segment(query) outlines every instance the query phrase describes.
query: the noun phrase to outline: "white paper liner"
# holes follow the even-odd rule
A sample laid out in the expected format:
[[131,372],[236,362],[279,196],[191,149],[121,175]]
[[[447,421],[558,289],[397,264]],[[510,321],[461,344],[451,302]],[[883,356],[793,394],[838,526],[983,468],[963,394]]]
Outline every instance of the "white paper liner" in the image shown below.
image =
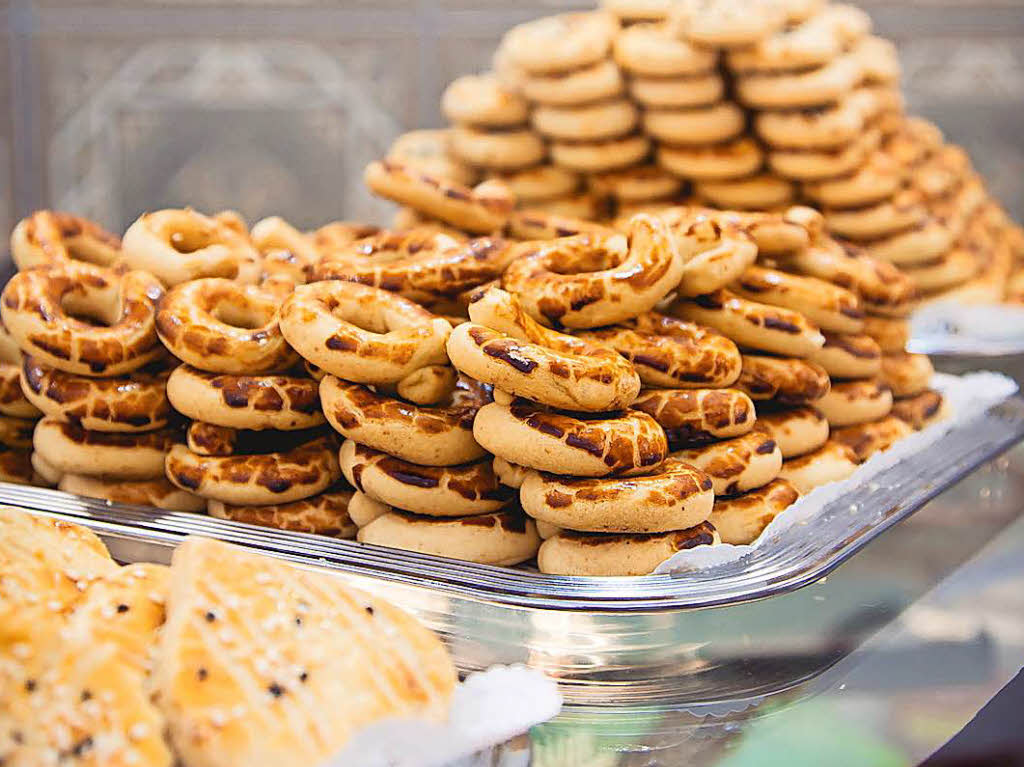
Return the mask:
[[912,351],[958,352],[967,355],[1006,354],[1024,351],[1024,307],[1006,304],[965,304],[947,300],[925,305],[915,312],[911,319]]
[[557,715],[561,707],[562,699],[555,682],[539,671],[520,666],[497,666],[485,671],[471,675],[455,689],[448,721],[444,723],[394,719],[384,720],[361,730],[341,752],[325,763],[323,767],[427,767],[448,764],[504,742]]
[[[1012,379],[998,373],[979,372],[960,376],[935,373],[931,385],[944,395],[951,411],[951,416],[901,440],[888,450],[874,455],[846,479],[815,488],[773,519],[756,541],[746,545],[723,544],[714,546],[701,546],[678,552],[659,566],[654,573],[668,573],[707,568],[738,560],[764,545],[771,545],[775,536],[794,525],[803,524],[818,514],[825,505],[869,481],[877,474],[907,458],[939,439],[954,427],[965,423],[1012,395],[1019,388]],[[860,509],[860,514],[869,515],[875,513],[875,508]]]

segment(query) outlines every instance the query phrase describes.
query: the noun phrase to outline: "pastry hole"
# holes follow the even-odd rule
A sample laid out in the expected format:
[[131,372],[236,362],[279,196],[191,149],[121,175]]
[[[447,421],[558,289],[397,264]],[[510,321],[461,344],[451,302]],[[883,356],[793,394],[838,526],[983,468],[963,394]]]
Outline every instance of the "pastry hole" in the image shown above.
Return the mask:
[[239,306],[233,303],[224,302],[215,307],[212,313],[217,320],[227,325],[243,329],[251,330],[261,328],[269,321],[269,317],[254,311],[250,308]]
[[184,254],[192,253],[210,246],[215,242],[212,233],[207,232],[200,229],[190,229],[188,230],[179,230],[171,232],[169,239],[170,245],[178,252]]
[[109,327],[116,323],[118,317],[119,309],[118,305],[104,305],[104,302],[94,302],[88,297],[73,293],[64,296],[61,301],[62,308],[69,317],[92,327]]

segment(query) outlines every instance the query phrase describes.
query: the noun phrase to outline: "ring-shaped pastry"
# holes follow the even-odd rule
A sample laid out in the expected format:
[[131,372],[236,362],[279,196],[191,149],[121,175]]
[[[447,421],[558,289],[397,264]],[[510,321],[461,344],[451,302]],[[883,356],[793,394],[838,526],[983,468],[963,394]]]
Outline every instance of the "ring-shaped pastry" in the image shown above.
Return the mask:
[[862,463],[877,452],[887,450],[898,441],[912,434],[914,430],[912,426],[898,416],[890,415],[875,421],[842,427],[832,431],[831,439],[850,448]]
[[121,240],[93,222],[82,217],[63,212],[40,210],[20,221],[12,232],[10,241],[12,257],[17,268],[23,270],[70,261],[82,261],[109,268],[121,257]]
[[211,372],[247,375],[288,370],[298,364],[298,357],[285,340],[280,328],[278,314],[279,300],[254,286],[238,284],[222,278],[205,278],[178,285],[170,290],[161,300],[157,317],[157,329],[164,344],[175,356],[194,367]]
[[325,255],[313,268],[312,280],[345,280],[391,291],[415,301],[424,301],[454,295],[500,277],[511,259],[512,253],[508,243],[500,238],[477,238],[464,243],[433,229],[416,228],[405,232],[377,234]]
[[501,485],[493,471],[490,459],[485,457],[459,466],[436,467],[414,464],[359,444],[347,439],[341,447],[339,457],[341,468],[347,480],[357,489],[375,500],[405,511],[439,517],[452,517],[476,515],[496,511],[507,505],[515,496],[514,489]]
[[882,369],[882,353],[877,343],[868,335],[843,334],[839,333],[825,333],[825,345],[810,355],[807,359],[823,367],[832,379],[872,378],[878,375]]
[[652,77],[666,77],[701,74],[715,70],[717,63],[717,53],[712,49],[695,46],[677,37],[665,25],[647,24],[634,24],[623,29],[614,40],[613,55],[616,62],[631,74]]
[[873,379],[839,382],[833,383],[829,392],[814,404],[824,414],[833,429],[875,421],[888,416],[893,404],[892,390],[880,380]]
[[914,396],[896,400],[891,411],[892,415],[905,421],[915,429],[919,430],[936,421],[941,420],[948,414],[948,404],[942,394],[936,390],[928,389]]
[[910,323],[905,319],[896,319],[869,315],[865,317],[863,332],[874,339],[884,353],[900,352],[904,351],[910,337]]
[[554,412],[527,400],[517,399],[507,406],[493,402],[481,408],[472,427],[476,441],[493,454],[522,467],[581,477],[595,477],[631,475],[648,472],[655,469],[667,455],[668,447],[664,431],[652,417],[641,411],[631,410],[594,418]]
[[845,248],[834,242],[817,242],[810,247],[787,256],[784,263],[786,267],[823,280],[858,293],[863,307],[867,312],[888,317],[906,317],[912,312],[919,293],[912,280],[891,264],[871,257],[855,247]]
[[[756,211],[732,211],[690,206],[674,206],[661,211],[657,214],[664,219],[676,236],[697,236],[701,239],[720,238],[737,244],[748,238],[753,241],[760,255],[777,256],[802,250],[824,230],[824,219],[818,211],[804,206],[793,206],[779,213],[768,213]],[[701,223],[708,221],[717,224],[719,232]],[[697,284],[698,288],[705,286]]]
[[902,270],[914,283],[922,293],[930,295],[964,284],[977,274],[981,265],[978,252],[963,246],[957,246],[932,261],[903,266]]
[[78,261],[70,261],[15,274],[3,289],[1,309],[4,327],[21,349],[53,367],[72,373],[94,377],[123,375],[142,367],[165,353],[156,333],[157,303],[164,292],[159,283],[150,273],[109,269]]
[[509,189],[499,182],[486,181],[472,188],[419,171],[409,165],[389,160],[369,163],[364,173],[364,180],[373,193],[407,206],[460,229],[485,235],[504,227],[514,206],[514,199]]
[[677,289],[680,296],[691,297],[711,293],[731,283],[753,264],[759,249],[738,218],[729,218],[722,214],[710,213],[698,208],[673,208],[660,214],[667,223],[683,264]]
[[863,242],[883,238],[921,226],[927,221],[928,213],[923,196],[914,190],[903,190],[894,196],[875,204],[849,209],[827,209],[823,211],[828,229],[836,236],[858,242]]
[[738,437],[750,432],[754,426],[757,416],[753,402],[748,395],[735,389],[645,389],[631,406],[652,416],[664,430],[672,449],[680,449],[723,439]]
[[417,304],[396,294],[351,282],[329,281],[299,286],[280,308],[281,329],[285,337],[304,359],[325,371],[344,380],[368,384],[396,384],[425,367],[449,362],[444,346],[452,329],[448,321],[434,315]]
[[691,528],[663,533],[635,534],[599,534],[560,530],[545,538],[537,554],[538,569],[543,573],[579,576],[637,576],[649,574],[663,562],[679,551],[690,549],[700,545],[714,545],[722,543],[718,533],[710,523],[703,522]]
[[269,429],[290,431],[314,427],[324,422],[316,379],[289,375],[259,375],[255,376],[205,372],[188,365],[181,365],[172,372],[166,383],[166,396],[177,411],[196,421],[203,421],[225,427],[256,430]]
[[33,447],[45,463],[61,474],[77,474],[108,479],[143,480],[155,479],[163,475],[165,456],[176,446],[181,447],[181,432],[171,428],[139,433],[113,433],[87,430],[76,424],[45,417],[37,423],[33,436]]
[[762,172],[745,178],[716,181],[705,180],[694,183],[694,193],[698,199],[719,208],[746,211],[759,211],[785,207],[794,201],[797,190],[795,184],[772,173]]
[[619,20],[610,13],[599,11],[587,11],[547,16],[517,25],[506,33],[502,42],[502,49],[516,66],[532,74],[546,74],[571,71],[598,61],[606,56],[620,28]]
[[902,352],[894,352],[882,355],[881,366],[881,378],[892,391],[893,397],[898,398],[912,397],[922,393],[928,389],[935,371],[931,362],[927,355]]
[[756,489],[774,480],[782,466],[783,456],[773,437],[765,430],[755,425],[754,429],[745,435],[695,448],[673,452],[672,456],[701,470],[711,478],[715,496],[730,496]]
[[757,425],[768,431],[778,445],[784,460],[800,456],[819,448],[826,442],[829,436],[829,423],[821,412],[810,406],[788,408],[762,409],[757,416]]
[[744,75],[736,79],[735,87],[737,99],[746,106],[755,109],[791,109],[820,106],[836,103],[853,90],[858,83],[862,71],[860,63],[851,55],[841,55],[821,67],[790,73],[761,73]]
[[201,512],[207,509],[207,501],[201,497],[175,487],[164,476],[143,480],[115,480],[72,474],[63,474],[57,485],[58,490],[82,496],[101,499],[120,504],[149,506],[172,511],[193,512]]
[[855,453],[847,446],[830,439],[819,449],[799,457],[784,461],[782,469],[779,474],[779,478],[788,482],[802,495],[806,495],[819,486],[848,478],[855,472],[860,463]]
[[651,139],[640,132],[621,137],[597,141],[553,141],[549,148],[551,160],[554,164],[579,173],[598,173],[622,169],[641,163],[650,153]]
[[590,103],[620,96],[625,90],[625,79],[619,67],[611,59],[604,59],[594,64],[569,71],[549,74],[523,74],[520,88],[521,92],[529,101],[539,104],[562,106]]
[[768,166],[778,175],[791,180],[806,182],[811,182],[845,176],[856,172],[879,147],[882,137],[880,131],[875,127],[860,134],[855,140],[844,146],[832,149],[810,150],[772,150],[767,153]]
[[44,415],[77,424],[89,430],[104,432],[143,432],[163,428],[171,417],[171,407],[166,390],[171,367],[166,360],[158,360],[148,366],[121,377],[97,378],[68,373],[46,365],[30,355],[25,355],[20,370],[20,387],[28,401]]
[[265,255],[270,253],[284,251],[293,255],[300,264],[307,265],[314,263],[319,255],[313,236],[297,229],[284,219],[278,216],[271,216],[262,219],[254,224],[250,233],[251,241],[260,253]]
[[805,359],[789,358],[744,354],[742,358],[742,371],[734,387],[746,393],[754,400],[775,400],[779,403],[797,405],[817,402],[830,391],[830,379],[828,374],[820,365]]
[[630,78],[628,85],[629,92],[634,101],[646,108],[661,108],[665,109],[702,107],[710,105],[722,100],[726,92],[725,80],[716,70],[698,74],[667,77],[653,77],[639,76]]
[[471,321],[455,328],[448,342],[448,353],[455,367],[467,375],[504,391],[557,408],[587,412],[603,412],[625,408],[634,400],[640,388],[640,380],[632,365],[613,349],[545,328],[531,318],[515,298],[505,291],[491,288],[469,306]]
[[671,388],[722,388],[733,384],[741,372],[741,359],[737,347],[731,340],[712,329],[653,312],[648,312],[617,326],[579,332],[577,336],[612,347],[632,363],[645,386]]
[[588,532],[611,532],[644,533],[686,529],[705,521],[711,513],[714,497],[712,480],[705,473],[678,459],[669,456],[656,471],[645,476],[621,478],[575,478],[534,471],[528,474],[519,492],[523,510],[533,518],[567,529]]
[[392,510],[377,517],[359,529],[357,539],[363,543],[421,552],[447,558],[498,566],[511,566],[531,559],[537,552],[540,542],[535,523],[517,509],[504,509],[495,512],[454,518],[433,517]]
[[628,240],[617,234],[607,238],[590,234],[518,246],[519,257],[510,263],[502,279],[503,287],[517,296],[533,318],[556,326],[590,328],[613,324],[636,316],[651,309],[679,283],[683,264],[664,223],[653,216],[638,215],[632,218]]
[[712,327],[725,335],[741,346],[763,351],[799,357],[806,357],[824,345],[824,338],[816,326],[799,312],[741,298],[727,290],[723,289],[675,303],[668,310],[673,316]]
[[212,517],[282,530],[288,530],[348,539],[354,538],[358,528],[347,512],[354,492],[343,483],[337,488],[332,488],[312,497],[290,502],[262,506],[246,505],[234,505],[215,500],[206,501],[207,512]]
[[204,456],[193,453],[183,444],[174,445],[166,459],[166,476],[177,487],[207,498],[234,505],[265,505],[294,502],[321,493],[341,478],[337,457],[337,442],[333,435],[316,437],[289,450],[259,454],[222,456]]
[[839,333],[857,333],[862,331],[864,314],[858,297],[854,292],[813,277],[805,277],[759,266],[751,266],[730,286],[731,290],[743,298],[792,310],[800,313],[824,331]]
[[320,396],[324,413],[334,429],[349,439],[415,464],[435,466],[452,466],[473,461],[485,455],[485,450],[474,438],[473,423],[479,409],[491,401],[490,387],[461,375],[452,394],[444,403],[429,407],[412,405],[361,385],[349,383],[332,376],[325,376],[320,384]]
[[617,98],[590,104],[566,106],[538,105],[534,107],[531,117],[531,123],[534,130],[543,136],[558,140],[600,140],[622,136],[631,133],[638,123],[640,116],[638,108],[628,98]]
[[256,281],[259,271],[259,253],[252,244],[248,235],[220,217],[210,217],[189,209],[166,209],[160,211],[145,213],[128,228],[123,239],[123,262],[132,268],[144,270],[154,275],[169,287],[188,281],[204,278],[224,278],[250,284]]
[[801,495],[794,486],[784,479],[776,479],[771,482],[755,490],[730,498],[716,498],[714,508],[708,520],[718,532],[722,543],[741,545],[753,543],[776,516],[797,501]]

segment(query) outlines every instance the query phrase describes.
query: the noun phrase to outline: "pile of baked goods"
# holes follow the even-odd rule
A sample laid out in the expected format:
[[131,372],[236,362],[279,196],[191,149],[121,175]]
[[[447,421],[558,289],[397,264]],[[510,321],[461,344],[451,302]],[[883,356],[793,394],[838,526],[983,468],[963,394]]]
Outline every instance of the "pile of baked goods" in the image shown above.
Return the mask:
[[847,477],[867,458],[946,413],[926,356],[907,353],[908,316],[923,298],[954,289],[961,298],[1001,297],[1013,264],[1023,266],[1022,235],[985,191],[962,150],[945,144],[934,126],[903,114],[893,48],[870,34],[870,19],[851,7],[806,0],[663,2],[610,0],[602,10],[547,18],[511,29],[497,52],[494,73],[459,79],[446,91],[442,105],[454,128],[408,133],[364,173],[370,190],[401,205],[391,230],[343,220],[303,233],[276,216],[249,226],[238,214],[167,210],[143,214],[121,238],[78,216],[41,210],[18,224],[10,241],[18,269],[0,299],[0,471],[3,477],[123,503],[137,503],[498,565],[532,562],[548,574],[609,575],[646,574],[682,547],[753,542],[775,516],[818,485]]
[[[753,541],[776,515],[819,484],[847,476],[870,455],[941,415],[942,396],[930,390],[928,358],[905,353],[906,318],[918,296],[910,279],[887,263],[843,247],[827,234],[821,214],[802,206],[775,213],[734,212],[679,206],[625,217],[614,226],[494,204],[454,182],[387,161],[367,168],[371,186],[436,221],[393,232],[342,221],[305,233],[274,217],[249,228],[236,215],[167,210],[142,215],[121,239],[76,216],[40,211],[19,224],[13,242],[19,270],[4,289],[0,306],[25,409],[3,417],[6,453],[27,470],[12,478],[118,502],[209,513],[218,517],[505,566],[535,560],[543,572],[600,575],[648,573],[681,547]],[[496,219],[488,236],[470,234],[483,217]],[[517,221],[526,221],[533,237],[513,236]]]
[[445,721],[457,678],[454,666],[442,642],[412,617],[384,601],[351,589],[330,575],[293,568],[280,561],[203,538],[186,539],[176,550],[170,567],[151,564],[117,565],[93,532],[74,524],[0,507],[0,759],[5,766],[24,767],[70,763],[100,767],[115,765],[319,765],[339,751],[363,727],[389,717]]
[[652,3],[645,0],[606,0],[601,10],[554,15],[519,25],[505,35],[494,57],[493,72],[462,77],[450,84],[442,99],[442,111],[453,127],[442,131],[416,131],[399,139],[388,157],[470,185],[484,179],[498,179],[514,191],[520,207],[593,220],[683,203],[744,210],[774,210],[800,201],[820,208],[832,235],[896,266],[912,278],[924,297],[946,297],[971,303],[1024,299],[1024,234],[989,195],[962,148],[946,143],[935,124],[904,114],[897,52],[890,42],[871,34],[871,18],[857,7],[823,0],[680,0]]

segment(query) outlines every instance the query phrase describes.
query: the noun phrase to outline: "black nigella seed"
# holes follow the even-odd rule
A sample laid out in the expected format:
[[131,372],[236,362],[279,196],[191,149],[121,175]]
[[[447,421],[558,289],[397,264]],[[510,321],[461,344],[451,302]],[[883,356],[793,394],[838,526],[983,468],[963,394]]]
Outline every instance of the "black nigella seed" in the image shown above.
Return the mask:
[[87,689],[83,689],[80,696],[80,700],[83,702],[89,701],[92,697],[91,691]]
[[71,755],[75,757],[81,757],[86,751],[92,747],[93,741],[91,737],[87,736],[75,744],[71,750]]
[[208,622],[212,622],[216,620],[216,616],[214,612],[210,611],[207,611],[204,616],[205,620]]
[[270,684],[267,689],[270,694],[276,698],[281,696],[285,693],[285,689],[282,686],[275,682]]
[[308,679],[308,672],[304,671],[299,675],[299,678],[300,682],[305,683]]
[[366,606],[365,609],[367,613],[371,616],[375,615],[374,614],[374,608],[371,606]]
[[25,690],[30,693],[35,691],[37,684],[34,679],[28,679],[25,683]]
[[200,667],[197,672],[197,676],[200,681],[204,681],[208,677],[208,673],[206,668]]
[[126,604],[121,603],[123,604],[118,604],[116,609],[118,613],[124,613],[128,611],[130,607]]

